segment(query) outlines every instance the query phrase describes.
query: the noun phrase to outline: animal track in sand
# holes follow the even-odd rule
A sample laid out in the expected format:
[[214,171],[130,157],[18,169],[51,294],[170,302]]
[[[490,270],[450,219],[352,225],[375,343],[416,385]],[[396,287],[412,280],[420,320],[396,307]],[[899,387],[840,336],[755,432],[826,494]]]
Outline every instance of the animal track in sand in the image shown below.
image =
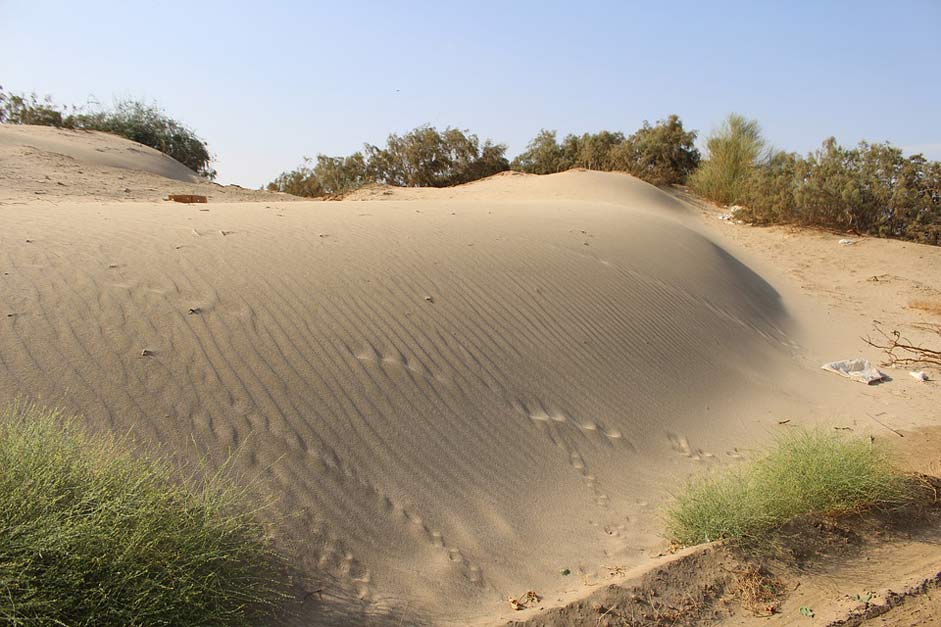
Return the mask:
[[583,479],[596,505],[604,509],[608,508],[609,500],[608,495],[602,492],[598,484],[597,477],[589,472],[585,461],[582,455],[576,449],[570,449],[560,442],[556,442],[557,445],[568,453],[569,460],[569,464]]
[[439,529],[430,529],[424,522],[421,516],[413,511],[398,507],[387,496],[385,499],[394,510],[400,511],[404,518],[419,530],[430,544],[445,553],[449,561],[459,568],[462,576],[472,583],[482,587],[489,587],[483,577],[481,568],[466,558],[460,548],[447,545],[444,535]]
[[698,462],[707,461],[712,461],[717,458],[713,453],[704,451],[701,449],[692,447],[685,435],[677,434],[670,432],[666,432],[667,437],[674,451],[683,456]]
[[[574,426],[581,431],[592,433],[597,432],[602,434],[609,440],[623,440],[623,434],[617,429],[607,429],[592,420],[577,420],[563,412],[557,410],[547,411],[541,402],[536,401],[534,407],[530,409],[522,400],[516,399],[510,403],[513,408],[537,423],[550,423],[569,424]],[[634,445],[625,439],[625,443],[633,449]]]
[[556,426],[574,426],[583,436],[599,432],[609,443],[622,443],[635,452],[637,448],[616,429],[607,429],[592,420],[576,420],[565,412],[555,409],[547,410],[545,405],[537,399],[531,407],[518,398],[509,403],[516,410],[537,424],[544,425],[543,432],[554,444],[565,451],[569,459],[569,465],[583,477],[595,503],[602,508],[608,508],[609,496],[600,490],[596,477],[589,473],[584,457],[572,446],[564,442],[563,432],[555,432]]
[[[353,482],[362,488],[372,493],[378,500],[379,509],[387,515],[391,525],[404,523],[419,534],[428,543],[445,554],[450,561],[470,583],[485,588],[490,587],[484,579],[481,567],[467,559],[460,548],[448,545],[443,532],[428,525],[425,519],[414,507],[401,505],[371,482],[343,464],[334,451],[324,451],[320,453],[312,451],[311,454],[321,460],[323,469]],[[372,593],[369,584],[369,571],[357,565],[351,554],[342,551],[338,544],[332,550],[320,558],[322,567],[332,559],[337,563],[337,556],[343,553],[343,561],[332,572],[338,572],[356,591],[359,598],[369,601]]]
[[397,369],[405,370],[429,380],[444,384],[452,384],[448,378],[438,373],[434,373],[420,360],[416,358],[410,358],[397,351],[384,354],[367,341],[366,346],[362,350],[355,352],[348,347],[349,352],[360,362],[377,366],[387,374],[391,374]]
[[350,551],[346,550],[341,542],[331,534],[324,543],[323,548],[318,557],[318,567],[322,572],[331,574],[340,582],[354,591],[357,597],[362,601],[369,602],[374,594],[371,584],[371,572],[359,562]]

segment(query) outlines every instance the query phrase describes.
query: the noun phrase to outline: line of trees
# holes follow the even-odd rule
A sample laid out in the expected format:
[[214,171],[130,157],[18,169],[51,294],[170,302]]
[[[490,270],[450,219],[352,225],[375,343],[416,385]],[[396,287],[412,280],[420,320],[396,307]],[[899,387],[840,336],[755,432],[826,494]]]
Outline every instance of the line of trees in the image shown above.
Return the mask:
[[84,130],[94,130],[112,133],[153,148],[172,157],[198,174],[211,180],[215,178],[216,172],[212,165],[213,159],[206,142],[196,135],[193,130],[171,117],[157,105],[134,100],[117,101],[111,109],[98,106],[78,107],[59,106],[48,97],[41,99],[35,94],[19,94],[7,93],[0,86],[0,123],[37,125]]
[[442,131],[426,124],[403,135],[389,134],[385,147],[366,144],[363,151],[344,157],[332,157],[321,154],[314,159],[305,156],[303,164],[294,170],[283,173],[267,185],[267,190],[311,197],[333,196],[350,191],[368,183],[382,183],[390,185],[412,187],[443,187],[469,182],[507,170],[510,166],[505,156],[507,146],[486,140],[482,143],[477,135],[450,127]]
[[854,148],[842,147],[832,137],[824,141],[820,148],[804,156],[772,149],[764,139],[758,122],[733,113],[707,140],[708,157],[690,179],[690,186],[697,194],[722,205],[739,205],[734,215],[748,222],[760,224],[789,223],[884,237],[896,237],[937,245],[941,244],[941,162],[927,160],[921,155],[905,156],[901,149],[886,143],[861,142]]
[[548,174],[579,167],[595,170],[628,172],[656,185],[681,184],[698,165],[700,156],[694,145],[697,132],[685,130],[678,116],[672,115],[654,125],[645,122],[642,128],[627,138],[622,132],[601,131],[595,134],[569,135],[558,143],[555,131],[541,130],[524,151],[510,163],[505,156],[507,146],[486,141],[481,143],[477,135],[449,127],[442,132],[431,126],[421,126],[401,136],[389,134],[385,148],[366,144],[364,151],[345,157],[318,155],[316,159],[306,158],[299,168],[281,174],[266,187],[270,190],[314,197],[339,195],[370,182],[413,187],[445,187],[483,178],[509,169],[536,174]]
[[385,148],[370,145],[348,157],[320,156],[277,178],[267,189],[314,197],[341,194],[373,181],[398,186],[444,187],[478,179],[509,169],[536,174],[550,174],[574,168],[626,172],[659,186],[687,183],[696,194],[722,205],[737,205],[736,217],[758,224],[790,223],[885,237],[898,237],[931,244],[941,244],[941,163],[917,155],[906,157],[900,149],[889,144],[860,142],[855,148],[843,148],[831,137],[817,150],[803,156],[770,148],[757,121],[732,113],[707,139],[705,160],[695,146],[697,132],[686,130],[678,116],[672,115],[652,125],[647,122],[632,135],[604,130],[596,133],[570,134],[559,140],[555,131],[541,130],[522,153],[507,164],[505,144],[480,143],[476,135],[450,128],[440,131],[425,125],[402,136],[390,135]]

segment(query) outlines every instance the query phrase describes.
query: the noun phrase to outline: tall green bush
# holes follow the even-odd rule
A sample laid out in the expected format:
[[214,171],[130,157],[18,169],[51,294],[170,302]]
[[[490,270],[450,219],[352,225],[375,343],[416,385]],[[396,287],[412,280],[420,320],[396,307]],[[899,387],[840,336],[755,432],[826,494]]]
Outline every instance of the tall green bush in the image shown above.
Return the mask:
[[700,162],[700,155],[694,144],[697,135],[696,131],[685,131],[681,120],[675,115],[671,115],[665,120],[658,121],[653,127],[646,120],[641,128],[614,148],[610,158],[612,169],[625,171],[652,184],[660,186],[682,183],[694,172]]
[[742,202],[748,181],[765,152],[766,145],[758,122],[733,113],[706,139],[707,158],[690,178],[690,186],[694,191],[708,199],[721,204],[736,204]]

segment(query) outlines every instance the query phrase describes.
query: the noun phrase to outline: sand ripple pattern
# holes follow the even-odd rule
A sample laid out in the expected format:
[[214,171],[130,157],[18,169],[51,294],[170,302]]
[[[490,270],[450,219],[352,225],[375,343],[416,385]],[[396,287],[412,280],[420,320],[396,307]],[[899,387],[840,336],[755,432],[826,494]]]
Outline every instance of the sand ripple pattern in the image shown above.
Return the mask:
[[784,349],[786,319],[777,294],[756,275],[702,235],[659,213],[646,191],[644,207],[608,203],[489,201],[257,204],[208,205],[210,210],[145,203],[0,207],[0,397],[24,395],[86,415],[94,428],[126,432],[187,457],[206,452],[218,463],[233,448],[242,447],[241,467],[278,499],[272,515],[287,514],[284,532],[297,547],[297,559],[324,591],[309,598],[305,612],[336,611],[337,621],[431,621],[481,615],[502,604],[508,593],[553,585],[560,567],[602,561],[609,553],[650,542],[627,532],[659,477],[655,461],[704,457],[682,434],[699,431],[721,439],[721,429],[698,422],[702,403],[755,381],[742,379],[754,365],[769,369]]

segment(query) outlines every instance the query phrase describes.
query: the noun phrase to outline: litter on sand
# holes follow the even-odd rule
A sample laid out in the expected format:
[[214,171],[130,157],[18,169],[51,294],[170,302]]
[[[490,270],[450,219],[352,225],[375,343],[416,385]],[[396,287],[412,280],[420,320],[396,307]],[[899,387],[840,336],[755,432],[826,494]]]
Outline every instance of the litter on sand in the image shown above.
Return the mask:
[[855,244],[858,240],[845,239],[841,239],[837,242],[842,245],[851,245]]
[[926,383],[929,379],[927,375],[924,371],[911,371],[909,374],[915,379]]
[[883,380],[886,376],[873,366],[868,360],[858,358],[833,362],[822,365],[822,369],[829,371],[862,383],[871,384],[877,381]]

